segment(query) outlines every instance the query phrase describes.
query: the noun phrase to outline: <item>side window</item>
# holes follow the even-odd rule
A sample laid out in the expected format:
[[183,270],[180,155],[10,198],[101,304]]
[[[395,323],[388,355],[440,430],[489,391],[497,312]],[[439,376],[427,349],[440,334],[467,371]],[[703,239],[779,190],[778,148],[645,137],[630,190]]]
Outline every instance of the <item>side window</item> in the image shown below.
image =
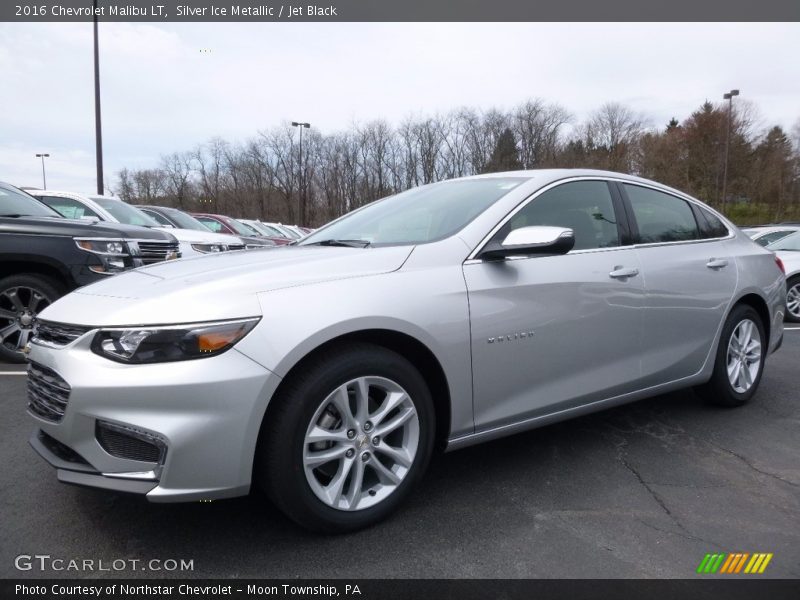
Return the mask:
[[145,209],[139,209],[143,212],[160,224],[160,225],[172,228],[173,224],[159,213]]
[[93,211],[79,202],[70,198],[51,196],[38,196],[39,199],[66,218],[73,219],[80,219],[84,217],[92,217],[100,219],[100,217]]
[[700,232],[703,239],[708,239],[723,238],[729,236],[729,230],[720,219],[710,212],[699,206],[695,205],[695,209],[699,217]]
[[602,248],[619,246],[620,242],[612,199],[607,183],[602,181],[580,181],[563,184],[545,192],[533,200],[504,225],[495,236],[495,240],[501,241],[513,230],[521,227],[543,225],[565,227],[573,230],[575,237],[574,250]]
[[200,222],[213,232],[219,233],[222,228],[221,224],[215,220],[203,217],[196,217]]
[[636,185],[624,184],[628,195],[639,230],[640,243],[650,243],[682,241],[699,239],[699,229],[692,210],[688,202],[669,194]]

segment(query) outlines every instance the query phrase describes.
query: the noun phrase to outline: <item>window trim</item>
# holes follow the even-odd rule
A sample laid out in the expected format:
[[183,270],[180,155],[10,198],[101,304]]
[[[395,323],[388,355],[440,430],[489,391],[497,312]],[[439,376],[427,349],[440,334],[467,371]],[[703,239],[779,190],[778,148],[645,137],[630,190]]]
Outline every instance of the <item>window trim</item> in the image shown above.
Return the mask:
[[[590,248],[571,251],[563,256],[570,256],[588,253],[617,251],[635,247],[632,243],[629,217],[625,208],[623,199],[615,196],[613,181],[618,181],[613,179],[594,175],[570,177],[554,181],[537,190],[523,200],[500,220],[476,246],[465,260],[463,264],[472,264],[486,262],[477,257],[491,241],[499,230],[518,213],[539,197],[552,189],[569,183],[587,181],[596,181],[604,183],[608,186],[617,220],[617,228],[620,239],[620,245],[611,247],[599,248]],[[542,257],[532,256],[515,256],[506,258],[505,260],[524,260]],[[620,226],[623,221],[625,225],[624,232]],[[623,212],[619,213],[620,203],[622,204]]]
[[[629,217],[631,225],[635,232],[633,248],[643,248],[715,242],[734,238],[735,234],[726,223],[724,217],[709,207],[702,206],[698,200],[685,195],[666,190],[661,187],[640,182],[621,179],[617,179],[616,182],[622,195]],[[700,236],[702,232],[697,218],[696,209],[706,209],[719,218],[728,232],[728,236],[715,238],[704,238],[700,237],[696,239],[665,242],[651,242],[645,243],[639,242],[638,224],[635,218],[630,200],[625,189],[624,184],[632,185],[653,190],[678,199],[687,202],[691,210]]]

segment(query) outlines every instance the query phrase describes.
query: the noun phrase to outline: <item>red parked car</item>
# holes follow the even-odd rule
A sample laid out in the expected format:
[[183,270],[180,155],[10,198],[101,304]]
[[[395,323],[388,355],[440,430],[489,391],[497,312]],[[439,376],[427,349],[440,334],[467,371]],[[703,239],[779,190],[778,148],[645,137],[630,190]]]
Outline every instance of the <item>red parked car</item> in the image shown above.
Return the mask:
[[243,239],[248,247],[257,245],[266,246],[271,246],[282,245],[285,243],[276,239],[268,238],[260,235],[251,228],[233,218],[223,215],[200,213],[189,213],[213,232],[234,235]]

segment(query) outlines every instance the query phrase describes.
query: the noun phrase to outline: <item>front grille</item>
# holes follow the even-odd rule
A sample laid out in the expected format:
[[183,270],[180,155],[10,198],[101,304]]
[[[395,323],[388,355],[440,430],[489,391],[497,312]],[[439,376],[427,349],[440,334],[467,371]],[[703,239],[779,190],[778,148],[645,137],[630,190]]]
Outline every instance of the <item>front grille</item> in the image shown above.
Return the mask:
[[246,245],[242,244],[232,244],[228,246],[228,250],[230,251],[239,250],[244,250]]
[[55,371],[33,362],[29,362],[28,369],[27,387],[28,407],[30,412],[46,420],[57,423],[62,420],[68,403],[71,390],[69,384],[60,377]]
[[158,263],[170,259],[180,257],[178,242],[142,241],[138,241],[139,255],[144,265]]
[[62,347],[67,345],[74,341],[92,328],[88,327],[62,324],[43,321],[37,321],[34,331],[33,343],[40,342],[46,345],[57,347]]
[[159,445],[156,439],[152,436],[143,432],[134,431],[126,427],[117,426],[104,422],[97,422],[96,429],[96,439],[103,449],[109,454],[116,457],[131,460],[153,463],[163,462],[165,448],[163,444]]

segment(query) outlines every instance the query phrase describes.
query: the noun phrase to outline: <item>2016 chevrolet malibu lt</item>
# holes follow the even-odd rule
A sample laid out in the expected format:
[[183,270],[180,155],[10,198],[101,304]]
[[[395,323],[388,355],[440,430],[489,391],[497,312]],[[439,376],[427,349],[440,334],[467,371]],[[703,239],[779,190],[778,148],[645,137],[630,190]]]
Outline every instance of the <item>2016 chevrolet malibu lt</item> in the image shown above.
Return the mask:
[[229,253],[146,267],[72,292],[43,311],[29,351],[28,410],[38,426],[30,443],[56,469],[60,481],[144,494],[154,503],[238,497],[258,485],[290,518],[307,527],[332,533],[371,525],[394,510],[420,480],[435,448],[454,449],[691,385],[716,405],[739,406],[754,396],[768,355],[782,344],[786,289],[780,262],[708,206],[680,192],[643,179],[599,171],[545,170],[486,175],[426,185],[373,203],[340,218],[296,244],[266,253]]

